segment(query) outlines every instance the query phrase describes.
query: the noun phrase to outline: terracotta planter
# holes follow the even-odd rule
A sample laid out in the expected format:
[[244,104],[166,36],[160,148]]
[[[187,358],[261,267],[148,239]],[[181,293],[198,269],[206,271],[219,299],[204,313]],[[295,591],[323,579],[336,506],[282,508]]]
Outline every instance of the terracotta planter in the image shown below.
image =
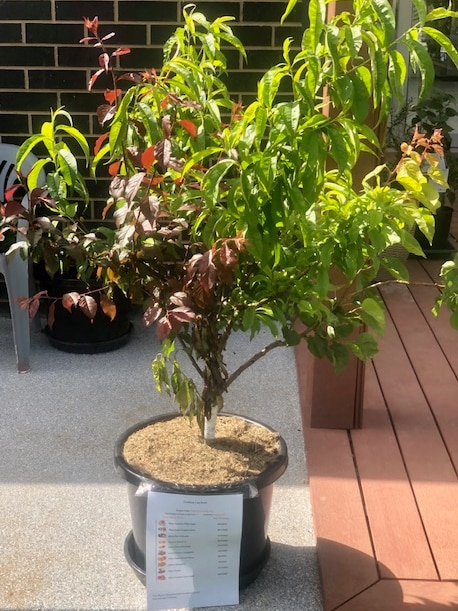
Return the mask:
[[[124,551],[128,562],[140,580],[145,584],[146,576],[145,556],[146,552],[146,536],[147,494],[135,495],[140,485],[150,485],[163,492],[185,494],[219,495],[224,494],[243,494],[242,536],[240,558],[239,587],[243,589],[255,580],[265,565],[270,555],[270,541],[266,533],[269,517],[274,483],[283,473],[288,465],[286,442],[280,437],[280,451],[275,460],[258,477],[224,486],[199,486],[179,485],[158,480],[141,475],[126,462],[122,455],[123,446],[128,437],[136,431],[153,423],[183,416],[168,414],[148,420],[131,428],[121,435],[115,446],[115,464],[117,472],[127,483],[127,490],[131,514],[132,528],[126,539]],[[248,422],[270,429],[252,419],[242,418]]]

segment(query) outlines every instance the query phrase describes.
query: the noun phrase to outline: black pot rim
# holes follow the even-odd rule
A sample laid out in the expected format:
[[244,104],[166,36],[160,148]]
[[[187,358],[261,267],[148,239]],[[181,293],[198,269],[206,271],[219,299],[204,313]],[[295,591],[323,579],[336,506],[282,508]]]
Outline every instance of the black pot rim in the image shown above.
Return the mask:
[[[279,450],[278,454],[265,470],[257,476],[229,484],[211,485],[190,485],[178,484],[157,479],[140,473],[125,461],[122,454],[124,444],[128,437],[139,430],[155,423],[183,416],[174,412],[153,417],[130,427],[120,435],[115,445],[114,457],[116,470],[120,476],[128,482],[137,486],[144,484],[153,484],[154,489],[165,492],[176,493],[188,492],[207,493],[212,494],[233,493],[238,490],[251,496],[251,488],[262,489],[274,483],[286,470],[288,462],[288,454],[285,440],[279,434]],[[225,412],[220,412],[222,416],[236,417],[250,423],[267,429],[273,432],[278,432],[271,427],[254,419],[237,414]]]

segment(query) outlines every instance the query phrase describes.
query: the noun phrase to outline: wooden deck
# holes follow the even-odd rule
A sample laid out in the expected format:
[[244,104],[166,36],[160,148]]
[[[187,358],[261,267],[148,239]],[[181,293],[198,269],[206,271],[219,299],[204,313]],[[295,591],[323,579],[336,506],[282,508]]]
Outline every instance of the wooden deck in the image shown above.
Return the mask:
[[[382,292],[388,311],[387,328],[377,357],[367,365],[362,429],[349,431],[311,428],[306,425],[304,431],[325,611],[397,611],[402,609],[431,611],[458,608],[458,333],[450,328],[446,312],[437,319],[430,314],[435,288],[391,286]],[[420,282],[436,277],[441,261],[409,261],[412,280]]]

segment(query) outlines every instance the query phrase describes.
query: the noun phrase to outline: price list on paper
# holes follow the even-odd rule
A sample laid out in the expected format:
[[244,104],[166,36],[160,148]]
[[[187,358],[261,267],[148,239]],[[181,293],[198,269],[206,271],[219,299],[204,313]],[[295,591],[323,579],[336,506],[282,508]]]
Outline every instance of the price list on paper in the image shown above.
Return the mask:
[[150,491],[148,495],[147,518],[146,575],[148,611],[155,611],[185,607],[232,605],[239,603],[239,569],[243,495],[239,494],[207,495],[187,495]]

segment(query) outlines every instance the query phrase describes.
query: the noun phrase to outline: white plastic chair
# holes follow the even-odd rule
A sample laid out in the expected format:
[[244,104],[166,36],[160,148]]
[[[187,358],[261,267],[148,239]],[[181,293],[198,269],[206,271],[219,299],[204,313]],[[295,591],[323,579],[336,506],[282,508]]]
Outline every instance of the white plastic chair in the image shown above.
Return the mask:
[[[18,372],[23,373],[30,371],[30,324],[28,311],[21,309],[17,299],[29,296],[29,261],[22,258],[17,249],[8,260],[4,253],[0,253],[0,273],[4,276],[8,294],[17,362]],[[15,183],[18,177],[15,168],[16,155],[19,147],[11,144],[0,144],[0,201],[4,200],[6,190]],[[38,159],[31,153],[22,164],[21,173],[25,176]],[[28,208],[28,196],[26,195],[21,204]],[[26,239],[18,231],[17,236],[18,242]],[[22,227],[27,227],[27,221],[20,221]]]

